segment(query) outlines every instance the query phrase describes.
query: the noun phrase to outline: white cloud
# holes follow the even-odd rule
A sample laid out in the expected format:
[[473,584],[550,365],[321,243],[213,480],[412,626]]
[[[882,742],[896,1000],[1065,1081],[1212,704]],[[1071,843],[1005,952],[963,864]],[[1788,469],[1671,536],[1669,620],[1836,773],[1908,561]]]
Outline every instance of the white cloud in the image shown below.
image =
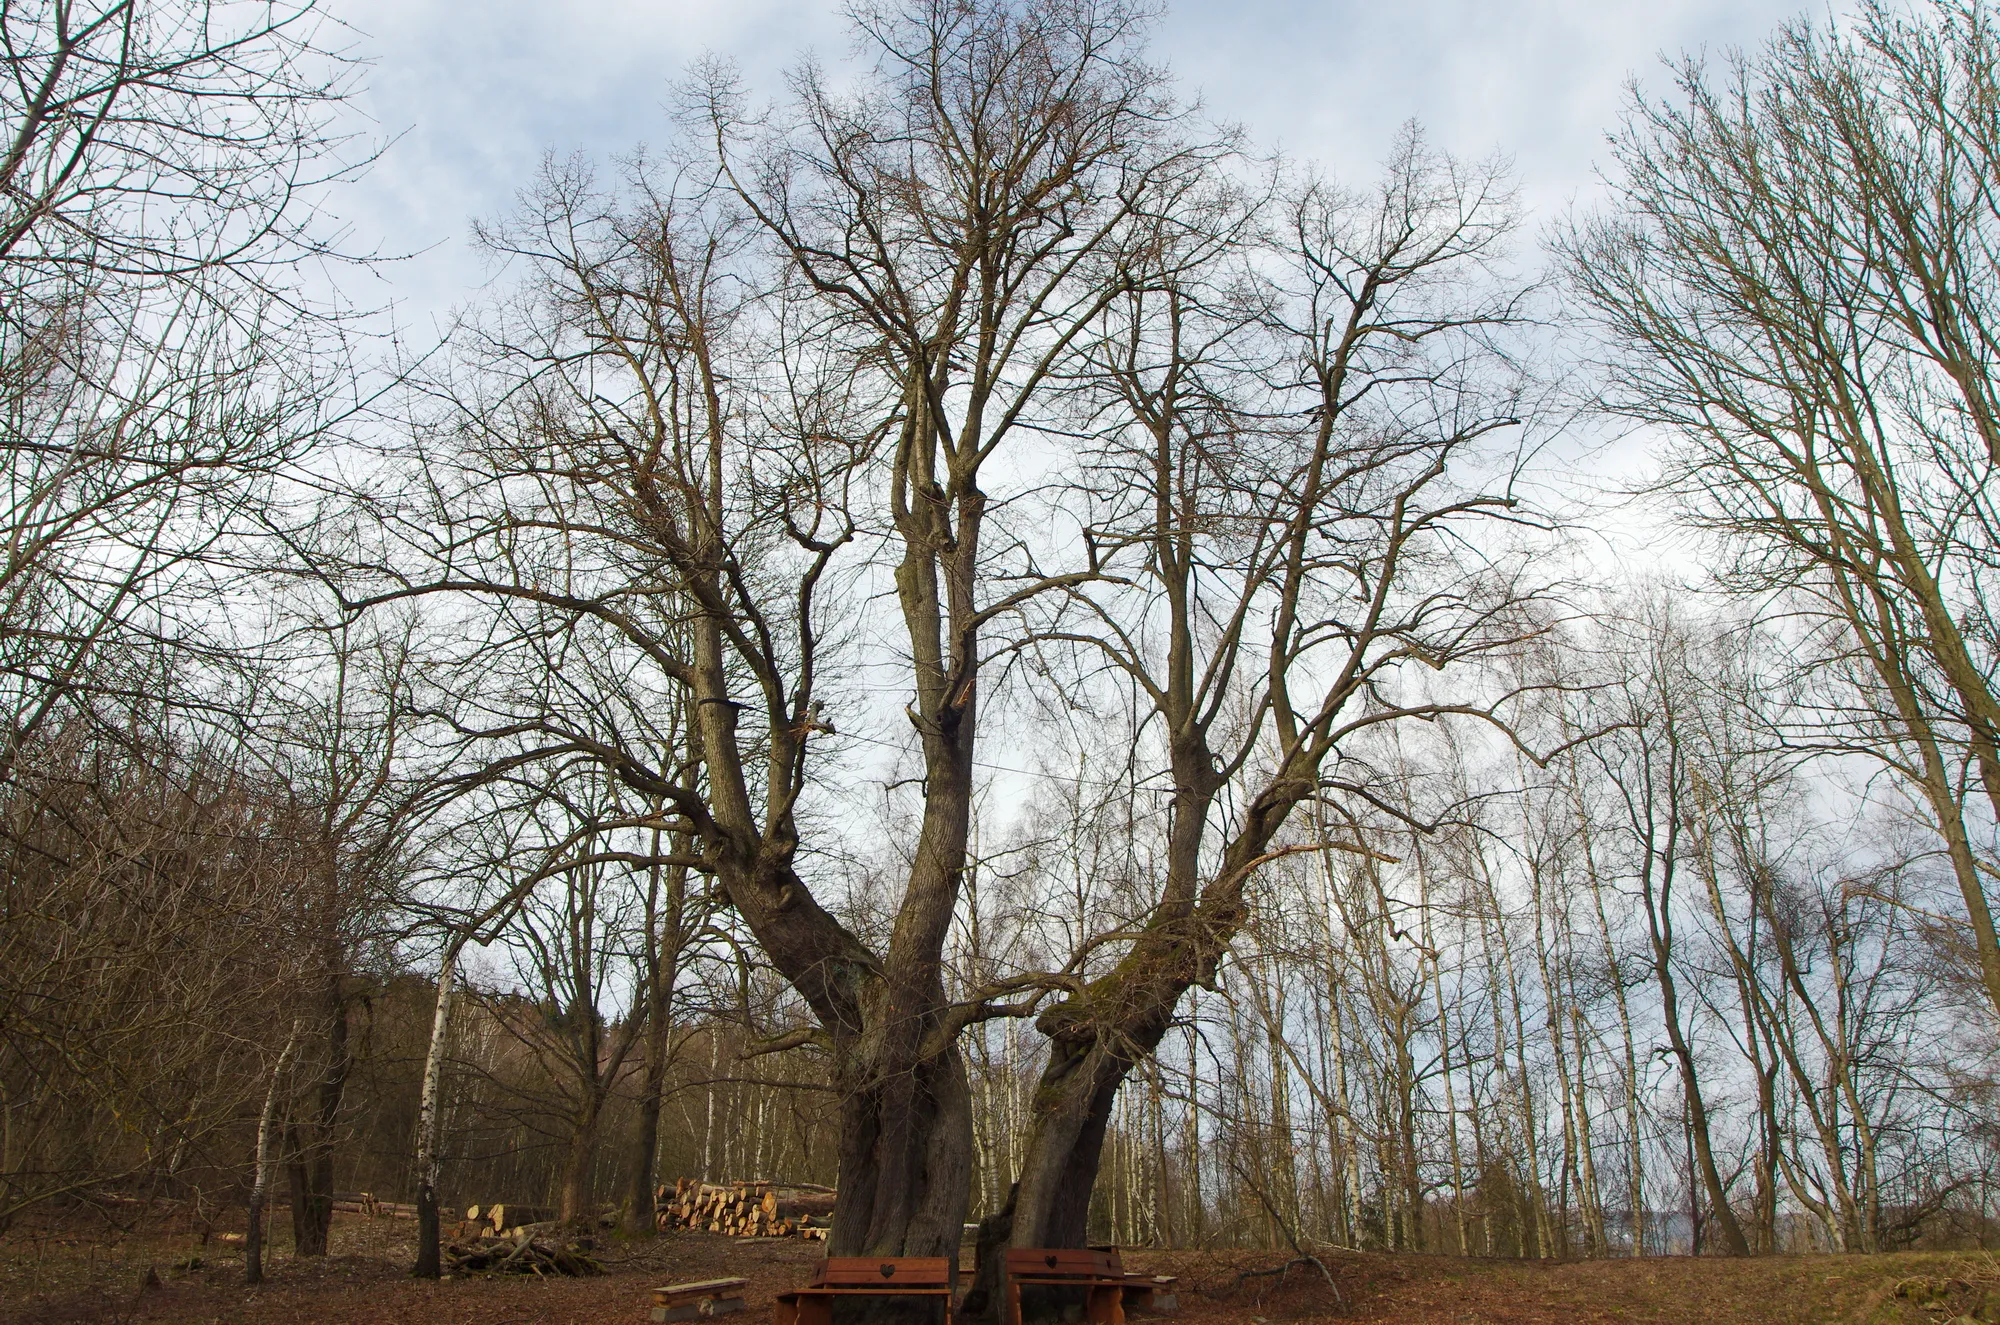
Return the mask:
[[1659,55],[1690,49],[1753,45],[1800,7],[1791,0],[1662,0],[1641,4],[1580,0],[1407,0],[1390,6],[1349,0],[1292,3],[1182,4],[1170,11],[1156,47],[1179,75],[1204,89],[1213,112],[1244,124],[1254,135],[1342,172],[1366,177],[1400,123],[1417,118],[1444,147],[1473,156],[1499,149],[1516,158],[1529,204],[1542,214],[1589,186],[1605,130],[1615,121],[1628,76],[1663,84]]
[[[1515,156],[1530,205],[1543,217],[1591,183],[1591,165],[1631,72],[1658,82],[1661,51],[1753,43],[1795,9],[1783,0],[1657,0],[1643,5],[1561,0],[1408,0],[1396,6],[1340,0],[1248,3],[1206,0],[1175,5],[1159,31],[1154,51],[1222,117],[1242,122],[1257,140],[1365,179],[1401,122],[1416,117],[1448,148],[1477,156],[1497,148]],[[474,295],[484,270],[463,240],[470,219],[503,211],[545,151],[611,154],[664,136],[667,86],[695,59],[711,50],[737,60],[754,87],[775,95],[783,67],[807,47],[834,61],[848,50],[838,5],[824,0],[603,0],[564,4],[509,0],[347,0],[336,11],[362,34],[358,46],[376,63],[360,106],[384,133],[402,135],[361,186],[339,201],[361,241],[398,252],[437,247],[394,273],[393,287],[418,322]]]

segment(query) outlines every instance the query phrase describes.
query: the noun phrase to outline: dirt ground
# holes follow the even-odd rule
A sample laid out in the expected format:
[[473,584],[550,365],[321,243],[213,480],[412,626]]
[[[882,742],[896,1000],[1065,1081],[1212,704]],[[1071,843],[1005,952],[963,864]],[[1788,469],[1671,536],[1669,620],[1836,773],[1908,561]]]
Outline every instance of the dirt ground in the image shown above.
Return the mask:
[[[241,1251],[168,1229],[126,1232],[81,1226],[17,1229],[0,1240],[0,1324],[147,1323],[187,1325],[643,1325],[654,1284],[735,1274],[749,1278],[747,1323],[767,1320],[772,1295],[805,1281],[819,1244],[679,1233],[644,1242],[606,1238],[598,1253],[610,1272],[587,1279],[475,1278],[423,1283],[408,1276],[413,1224],[340,1215],[330,1256],[318,1262],[291,1259],[281,1237],[263,1287],[243,1286]],[[1988,1254],[1916,1253],[1877,1257],[1781,1257],[1736,1262],[1665,1257],[1628,1261],[1530,1263],[1327,1252],[1325,1270],[1302,1264],[1272,1275],[1285,1259],[1269,1252],[1136,1252],[1126,1253],[1127,1267],[1179,1276],[1181,1325],[1367,1322],[1377,1325],[1753,1325],[1954,1325],[2000,1321],[2000,1259]]]

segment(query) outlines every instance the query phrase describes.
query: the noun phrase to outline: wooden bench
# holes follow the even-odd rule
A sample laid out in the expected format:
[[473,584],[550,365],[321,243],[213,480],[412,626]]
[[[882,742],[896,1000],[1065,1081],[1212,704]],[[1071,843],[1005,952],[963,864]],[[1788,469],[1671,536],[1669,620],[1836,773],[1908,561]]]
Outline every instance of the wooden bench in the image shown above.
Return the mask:
[[748,1278],[734,1277],[684,1283],[654,1288],[651,1321],[672,1322],[715,1317],[744,1310],[746,1305],[739,1292],[748,1284]]
[[1128,1279],[1116,1250],[1045,1248],[1011,1248],[1005,1254],[1006,1293],[1003,1325],[1022,1325],[1022,1293],[1025,1288],[1067,1289],[1082,1293],[1085,1320],[1100,1325],[1124,1325],[1123,1302]]
[[831,1257],[820,1261],[810,1285],[776,1297],[773,1325],[832,1325],[834,1304],[842,1300],[877,1298],[935,1298],[942,1325],[950,1325],[955,1265],[947,1257]]
[[1126,1273],[1122,1303],[1126,1310],[1157,1314],[1175,1314],[1178,1308],[1176,1287],[1177,1279],[1172,1276],[1154,1276],[1135,1271]]

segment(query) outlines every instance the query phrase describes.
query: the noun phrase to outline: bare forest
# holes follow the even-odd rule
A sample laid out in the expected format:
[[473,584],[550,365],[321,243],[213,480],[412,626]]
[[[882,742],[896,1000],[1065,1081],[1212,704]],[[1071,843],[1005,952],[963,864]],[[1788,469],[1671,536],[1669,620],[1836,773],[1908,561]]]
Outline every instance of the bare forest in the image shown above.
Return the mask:
[[248,1233],[252,1283],[276,1220],[297,1257],[325,1256],[334,1213],[362,1200],[409,1207],[423,1276],[469,1206],[499,1203],[653,1238],[678,1179],[822,1189],[832,1255],[977,1255],[965,1309],[985,1312],[1003,1247],[1347,1249],[1535,1259],[1992,1248],[2000,1224],[2000,30],[1979,0],[1868,5],[1643,78],[1608,133],[1597,200],[1529,216],[1506,159],[1461,159],[1408,125],[1367,178],[1337,178],[1214,119],[1147,51],[1152,11],[1128,0],[857,0],[848,61],[754,87],[719,57],[680,75],[629,156],[524,162],[515,207],[475,224],[498,278],[428,342],[376,305],[398,270],[337,222],[343,187],[396,147],[350,127],[367,46],[315,0],[29,0],[0,6],[0,960],[0,1233],[57,1219],[119,1222],[159,1207]]

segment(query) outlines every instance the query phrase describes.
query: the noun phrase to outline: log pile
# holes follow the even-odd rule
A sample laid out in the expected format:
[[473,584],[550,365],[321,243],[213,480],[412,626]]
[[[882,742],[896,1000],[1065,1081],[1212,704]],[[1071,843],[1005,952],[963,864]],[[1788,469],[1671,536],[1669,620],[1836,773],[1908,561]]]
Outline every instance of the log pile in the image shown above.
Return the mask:
[[451,1242],[443,1248],[443,1271],[450,1276],[509,1273],[575,1277],[605,1273],[602,1265],[589,1254],[595,1245],[589,1237],[566,1241],[559,1237],[556,1224],[545,1223],[517,1228],[513,1236],[505,1237],[484,1233],[468,1242]]
[[373,1218],[416,1219],[417,1207],[413,1204],[382,1201],[369,1192],[335,1193],[331,1208],[337,1212],[359,1214]]
[[526,1226],[541,1224],[552,1219],[555,1213],[550,1208],[498,1202],[486,1205],[473,1205],[466,1210],[465,1221],[458,1230],[459,1237],[511,1237]]
[[761,1180],[709,1183],[682,1177],[671,1189],[661,1186],[656,1198],[656,1224],[660,1230],[687,1229],[738,1237],[799,1237],[809,1240],[825,1240],[836,1195],[828,1189],[813,1187],[788,1187]]

